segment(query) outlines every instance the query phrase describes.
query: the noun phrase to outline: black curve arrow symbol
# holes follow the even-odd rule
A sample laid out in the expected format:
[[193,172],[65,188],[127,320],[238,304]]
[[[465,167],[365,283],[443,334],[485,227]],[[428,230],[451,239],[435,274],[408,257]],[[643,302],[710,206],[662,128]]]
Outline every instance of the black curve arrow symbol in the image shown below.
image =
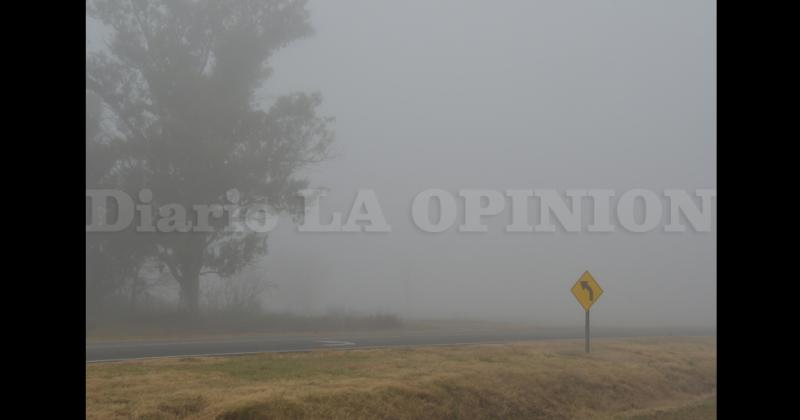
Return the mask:
[[580,281],[582,288],[583,289],[588,291],[590,301],[593,301],[593,290],[589,285],[587,281]]

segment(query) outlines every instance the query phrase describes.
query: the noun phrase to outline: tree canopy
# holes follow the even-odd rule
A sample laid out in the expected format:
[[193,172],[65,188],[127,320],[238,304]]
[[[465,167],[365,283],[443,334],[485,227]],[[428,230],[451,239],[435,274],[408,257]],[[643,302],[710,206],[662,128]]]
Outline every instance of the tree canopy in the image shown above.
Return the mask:
[[[87,111],[87,185],[111,187],[129,191],[134,198],[143,187],[152,191],[152,205],[176,204],[189,208],[201,204],[221,203],[227,191],[234,189],[239,193],[238,205],[264,204],[277,211],[297,214],[303,207],[297,192],[308,185],[300,170],[325,158],[333,136],[330,126],[331,119],[316,114],[322,98],[318,93],[295,93],[283,96],[264,109],[254,95],[271,74],[270,58],[275,51],[312,32],[304,0],[96,0],[87,5],[89,15],[112,30],[106,48],[87,53],[87,90],[97,97],[98,106],[91,122]],[[199,300],[199,277],[206,272],[229,276],[266,251],[266,234],[255,232],[230,232],[219,220],[210,232],[135,233],[141,243],[136,259],[154,258],[164,264],[180,285],[183,308],[196,312]]]

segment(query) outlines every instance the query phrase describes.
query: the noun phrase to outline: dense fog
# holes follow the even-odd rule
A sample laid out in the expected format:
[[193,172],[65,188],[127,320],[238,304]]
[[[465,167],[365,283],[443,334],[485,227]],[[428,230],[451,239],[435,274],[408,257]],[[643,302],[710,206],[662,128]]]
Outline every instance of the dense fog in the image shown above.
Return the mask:
[[[677,222],[688,227],[682,232],[664,231],[672,213],[666,190],[685,190],[699,208],[702,201],[696,190],[716,190],[716,9],[712,1],[463,1],[314,1],[306,3],[307,20],[299,16],[295,35],[291,16],[267,22],[266,41],[270,30],[292,32],[264,54],[269,76],[241,98],[232,96],[240,74],[223,63],[247,63],[251,56],[227,57],[251,48],[245,35],[230,36],[208,48],[212,52],[189,84],[230,77],[229,90],[213,85],[204,96],[170,97],[186,78],[163,75],[184,56],[176,55],[150,68],[149,93],[128,92],[130,104],[119,103],[130,118],[105,117],[97,129],[121,144],[136,144],[135,132],[165,152],[130,151],[131,171],[102,177],[100,189],[122,184],[128,192],[151,189],[158,205],[177,201],[192,205],[235,188],[253,202],[279,197],[281,215],[263,250],[248,242],[229,259],[199,262],[199,311],[221,304],[245,305],[254,295],[260,310],[270,313],[317,314],[346,313],[398,315],[400,319],[460,319],[522,322],[542,326],[581,326],[584,315],[569,288],[588,269],[604,289],[603,298],[591,309],[593,326],[715,327],[716,323],[716,199],[711,201],[712,229],[697,231],[684,214]],[[186,246],[178,232],[175,238],[146,245],[130,274],[103,293],[87,279],[87,294],[98,302],[137,296],[139,310],[178,310],[182,283],[171,278],[188,270],[169,264]],[[563,198],[569,190],[612,190],[611,232],[589,232],[595,210],[590,199],[579,202],[581,231],[571,232],[551,216],[556,231],[510,232],[513,190],[554,190]],[[255,169],[239,178],[226,172],[215,178],[214,142],[230,141],[208,134],[234,120],[236,110],[255,119],[249,131],[236,125],[231,136],[282,136],[303,146],[263,160],[266,173]],[[336,211],[346,221],[360,189],[373,191],[390,232],[300,232],[304,208],[287,197],[296,186],[327,191],[319,200],[321,221],[328,224]],[[424,232],[411,216],[415,196],[431,188],[451,193],[456,205],[456,220],[443,232]],[[619,225],[617,210],[620,196],[633,189],[651,190],[660,200],[659,224],[646,232],[632,232]],[[102,74],[122,75],[129,62],[122,60],[120,66],[87,64],[87,130],[89,114],[110,116],[124,88],[114,89]],[[480,218],[487,232],[458,231],[465,222],[465,202],[460,190],[491,190],[504,196],[500,212]],[[87,63],[96,52],[113,50],[114,14],[99,7],[99,15],[87,12]],[[280,155],[301,161],[283,184],[260,196],[257,175],[270,185],[282,176]],[[541,219],[539,202],[532,197],[526,210],[532,225]],[[261,143],[243,153],[230,149],[231,157],[259,159]],[[146,50],[155,53],[167,35],[159,38],[155,24]],[[97,233],[87,233],[87,271],[99,266],[88,247]],[[193,198],[172,191],[186,189],[192,177],[198,178]],[[143,8],[130,15],[144,19],[162,12]],[[195,131],[209,138],[202,146],[190,146]],[[132,237],[147,240],[163,233],[133,232]],[[87,151],[87,166],[104,159]],[[639,221],[643,216],[641,199],[634,206]],[[145,42],[131,34],[133,48]],[[128,2],[101,1],[111,7]],[[200,126],[184,121],[196,117]]]

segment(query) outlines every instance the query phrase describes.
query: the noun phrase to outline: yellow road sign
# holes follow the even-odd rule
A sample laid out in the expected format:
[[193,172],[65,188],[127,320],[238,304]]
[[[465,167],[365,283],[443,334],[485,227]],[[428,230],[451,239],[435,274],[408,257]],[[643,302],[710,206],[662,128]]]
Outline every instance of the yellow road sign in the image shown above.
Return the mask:
[[585,271],[571,289],[573,294],[586,311],[597,301],[604,291],[589,272]]

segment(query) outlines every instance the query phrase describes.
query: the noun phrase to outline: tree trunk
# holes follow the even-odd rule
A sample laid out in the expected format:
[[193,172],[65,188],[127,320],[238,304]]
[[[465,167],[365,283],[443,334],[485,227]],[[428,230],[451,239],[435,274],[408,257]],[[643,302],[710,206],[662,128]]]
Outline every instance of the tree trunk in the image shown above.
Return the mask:
[[179,309],[193,316],[197,314],[199,310],[200,290],[200,272],[204,265],[205,243],[205,236],[185,233],[180,242],[176,243],[172,249],[174,250],[174,256],[170,257],[167,264],[174,277],[178,282],[180,286],[180,298]]
[[133,278],[131,283],[130,304],[130,310],[132,314],[136,312],[136,303],[138,292],[139,294],[138,287],[139,281],[137,278]]
[[181,310],[193,315],[197,315],[199,308],[200,288],[199,281],[201,265],[197,264],[190,267],[184,266],[182,269],[183,275],[180,281],[180,306]]

